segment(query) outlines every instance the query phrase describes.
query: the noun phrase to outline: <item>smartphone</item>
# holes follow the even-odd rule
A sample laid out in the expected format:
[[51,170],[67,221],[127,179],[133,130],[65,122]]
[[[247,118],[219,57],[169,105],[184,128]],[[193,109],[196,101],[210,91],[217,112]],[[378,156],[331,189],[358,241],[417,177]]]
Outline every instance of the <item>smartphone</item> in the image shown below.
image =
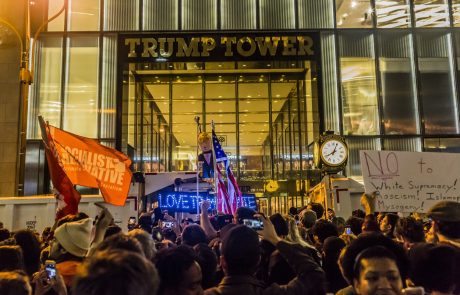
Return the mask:
[[47,276],[48,280],[55,279],[56,275],[56,262],[52,260],[46,260],[45,263],[45,269]]
[[348,235],[354,234],[353,233],[350,227],[345,227],[345,233]]
[[263,222],[261,220],[257,219],[243,219],[243,224],[255,230],[259,230],[263,229]]
[[128,221],[128,224],[136,224],[136,218],[134,217],[130,217]]
[[163,221],[162,224],[162,228],[172,228],[174,224],[174,222],[170,221]]

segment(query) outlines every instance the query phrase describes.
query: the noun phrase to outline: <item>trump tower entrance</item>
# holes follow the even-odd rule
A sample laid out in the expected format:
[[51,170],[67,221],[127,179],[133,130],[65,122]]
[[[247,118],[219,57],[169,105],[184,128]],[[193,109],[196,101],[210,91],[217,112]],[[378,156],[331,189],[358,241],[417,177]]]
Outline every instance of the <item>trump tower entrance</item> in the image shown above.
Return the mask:
[[136,34],[121,34],[118,39],[118,70],[117,133],[122,135],[117,139],[116,146],[132,158],[134,171],[155,172],[184,171],[196,171],[197,141],[197,125],[194,118],[199,116],[203,131],[211,132],[211,122],[215,123],[215,131],[224,150],[229,156],[233,172],[243,192],[256,193],[260,210],[287,211],[290,206],[300,206],[307,190],[311,163],[308,146],[320,132],[319,112],[320,58],[320,47],[317,33],[288,34],[239,34],[170,34],[166,35]]

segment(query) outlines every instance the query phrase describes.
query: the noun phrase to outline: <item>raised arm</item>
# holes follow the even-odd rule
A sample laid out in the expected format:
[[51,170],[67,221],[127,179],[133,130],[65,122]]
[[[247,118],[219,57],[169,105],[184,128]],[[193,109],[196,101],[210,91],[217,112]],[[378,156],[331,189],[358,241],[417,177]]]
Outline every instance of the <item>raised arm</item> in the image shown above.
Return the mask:
[[210,202],[205,200],[201,203],[201,205],[200,224],[209,239],[213,239],[217,236],[217,232],[212,225],[209,219],[208,212],[207,214],[209,207],[210,209]]

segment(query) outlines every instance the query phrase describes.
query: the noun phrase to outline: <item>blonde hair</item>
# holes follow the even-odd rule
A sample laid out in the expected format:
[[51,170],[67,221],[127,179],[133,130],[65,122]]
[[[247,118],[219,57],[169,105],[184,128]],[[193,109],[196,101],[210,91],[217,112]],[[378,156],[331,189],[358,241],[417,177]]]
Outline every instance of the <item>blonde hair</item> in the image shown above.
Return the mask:
[[290,242],[299,244],[304,247],[314,248],[314,247],[304,240],[301,236],[295,220],[295,219],[289,216],[284,216],[287,222],[288,226],[288,234],[286,238],[286,240]]
[[199,144],[201,144],[207,141],[210,141],[211,139],[211,137],[209,133],[205,132],[201,132],[198,136],[198,140],[197,138]]

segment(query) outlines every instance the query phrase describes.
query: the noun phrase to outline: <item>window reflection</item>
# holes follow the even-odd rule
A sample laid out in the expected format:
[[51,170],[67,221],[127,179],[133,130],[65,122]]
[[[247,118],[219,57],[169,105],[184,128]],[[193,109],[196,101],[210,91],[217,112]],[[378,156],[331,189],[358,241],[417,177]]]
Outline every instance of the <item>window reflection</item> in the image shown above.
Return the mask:
[[88,37],[73,37],[68,40],[69,47],[68,52],[67,81],[65,96],[64,129],[71,132],[84,136],[93,138],[97,138],[97,120],[98,98],[98,64],[99,57],[98,38]]
[[99,30],[99,9],[100,5],[98,0],[73,0],[68,2],[68,8],[69,12],[68,21],[69,26],[68,30],[75,31],[95,31]]
[[[42,43],[40,60],[41,62],[41,66],[39,70],[40,79],[36,80],[40,83],[37,84],[39,96],[39,112],[30,118],[35,118],[39,113],[43,116],[45,120],[54,126],[60,126],[61,104],[61,85],[62,51],[62,38],[45,38],[40,41]],[[37,128],[35,128],[33,137],[38,138]],[[31,122],[32,126],[36,126],[36,121]]]
[[375,61],[373,56],[372,43],[372,35],[352,33],[342,33],[339,39],[340,49],[341,85],[344,133],[350,135],[372,135],[379,134],[377,98],[375,72]]
[[451,45],[450,34],[441,32],[418,32],[417,37],[420,85],[420,95],[422,103],[425,127],[426,134],[439,134],[458,133],[459,131],[457,102],[456,101],[455,83],[453,77],[452,58],[449,47]]
[[271,161],[270,163],[269,114],[267,75],[257,75],[251,76],[241,75],[238,77],[239,111],[240,145],[240,163],[241,179],[248,180],[256,180],[270,177]]
[[376,0],[375,4],[376,8],[377,18],[377,26],[380,28],[406,28],[410,26],[410,16],[408,1],[406,0],[389,1],[387,0]]
[[372,27],[372,11],[370,3],[368,0],[336,0],[336,17],[337,27],[342,28],[361,28]]
[[382,91],[382,100],[384,127],[386,134],[413,134],[418,133],[417,106],[415,83],[415,79],[413,71],[413,60],[411,56],[412,40],[408,34],[400,32],[381,32],[379,36],[379,47],[380,57],[379,61],[380,65],[380,76]]
[[452,9],[454,25],[455,27],[459,27],[460,25],[460,0],[452,0]]
[[449,27],[448,9],[447,0],[414,0],[414,6],[416,26],[419,27]]

